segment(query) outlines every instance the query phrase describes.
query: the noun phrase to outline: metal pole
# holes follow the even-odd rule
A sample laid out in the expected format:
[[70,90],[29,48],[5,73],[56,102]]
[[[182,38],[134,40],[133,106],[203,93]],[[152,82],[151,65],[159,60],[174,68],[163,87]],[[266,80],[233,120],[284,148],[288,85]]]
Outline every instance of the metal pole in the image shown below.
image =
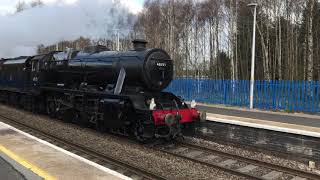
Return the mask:
[[119,34],[119,30],[117,30],[117,51],[120,51],[120,43]]
[[256,3],[253,3],[248,5],[249,7],[253,6],[254,8],[254,13],[253,30],[253,34],[252,47],[252,51],[251,68],[251,72],[250,89],[250,109],[253,109],[254,91],[254,81],[255,65],[255,47],[256,31],[256,11],[257,5]]

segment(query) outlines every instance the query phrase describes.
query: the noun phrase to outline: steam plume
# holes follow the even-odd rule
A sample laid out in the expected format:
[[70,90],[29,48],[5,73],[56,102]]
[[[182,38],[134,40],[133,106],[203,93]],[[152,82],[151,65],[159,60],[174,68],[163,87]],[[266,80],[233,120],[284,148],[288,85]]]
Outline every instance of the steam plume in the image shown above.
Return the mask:
[[36,53],[36,48],[38,44],[50,45],[63,40],[73,40],[81,36],[88,37],[92,39],[105,38],[109,37],[115,29],[130,29],[135,19],[134,15],[130,15],[129,10],[118,3],[116,4],[111,1],[91,0],[80,0],[73,4],[66,4],[61,2],[28,9],[10,16],[0,16],[0,22],[1,26],[0,31],[0,57],[10,57],[24,55],[32,55]]

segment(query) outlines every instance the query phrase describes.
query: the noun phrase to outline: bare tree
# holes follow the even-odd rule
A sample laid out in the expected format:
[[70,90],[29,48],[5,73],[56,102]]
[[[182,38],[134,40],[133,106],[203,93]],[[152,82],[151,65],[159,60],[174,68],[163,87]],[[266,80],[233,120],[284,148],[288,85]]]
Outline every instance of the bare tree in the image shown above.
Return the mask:
[[26,9],[27,7],[25,2],[20,0],[19,1],[16,5],[16,13],[18,13]]
[[[252,13],[247,5],[252,0],[204,0],[200,1],[186,0],[146,0],[142,11],[139,15],[134,26],[135,34],[145,38],[149,41],[148,47],[162,48],[169,53],[174,62],[175,72],[176,77],[193,77],[197,76],[215,79],[249,79],[251,50],[252,18]],[[275,79],[286,80],[320,80],[320,2],[313,0],[286,0],[282,1],[276,0],[257,0],[258,4],[256,58],[256,79],[263,80],[271,80]],[[89,42],[106,44],[114,50],[115,43],[113,39],[105,38]],[[121,49],[127,49],[130,45],[130,37],[126,37],[121,40]]]
[[32,7],[42,6],[44,4],[42,0],[35,0],[31,2],[30,5]]
[[314,0],[309,0],[309,6],[308,4],[309,10],[308,22],[308,26],[307,44],[308,42],[307,49],[307,80],[309,81],[313,80],[313,30],[313,23],[314,5]]

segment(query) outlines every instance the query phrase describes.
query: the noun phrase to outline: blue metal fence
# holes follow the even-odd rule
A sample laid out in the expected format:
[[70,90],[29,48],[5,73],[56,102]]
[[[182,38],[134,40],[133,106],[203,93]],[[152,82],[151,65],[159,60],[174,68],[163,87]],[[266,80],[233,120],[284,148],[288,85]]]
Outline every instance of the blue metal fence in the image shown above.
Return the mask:
[[[254,108],[270,110],[281,110],[299,112],[310,112],[315,113],[320,111],[319,103],[320,99],[320,81],[280,81],[273,80],[269,81],[255,81],[254,94]],[[186,100],[190,100],[194,99],[198,102],[213,104],[221,104],[234,106],[249,107],[249,91],[250,81],[246,80],[221,80],[199,79],[175,79],[165,91],[172,92],[177,95],[182,97]]]

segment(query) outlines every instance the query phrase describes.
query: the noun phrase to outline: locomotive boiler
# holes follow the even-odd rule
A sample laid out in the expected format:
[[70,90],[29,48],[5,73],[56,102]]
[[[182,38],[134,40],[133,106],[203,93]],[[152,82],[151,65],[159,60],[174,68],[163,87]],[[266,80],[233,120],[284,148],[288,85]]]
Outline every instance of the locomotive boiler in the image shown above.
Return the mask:
[[[51,69],[54,74],[52,76],[54,81],[60,82],[64,81],[69,82],[68,85],[75,85],[71,82],[76,82],[83,81],[84,77],[92,85],[96,85],[102,88],[116,84],[119,72],[125,72],[125,79],[124,77],[126,87],[130,86],[133,87],[138,87],[152,91],[160,91],[168,86],[172,79],[173,75],[173,65],[169,55],[164,51],[160,49],[146,49],[145,45],[147,42],[143,40],[133,40],[134,48],[132,51],[121,52],[117,51],[109,51],[101,46],[89,47],[81,52],[76,52],[72,55],[73,52],[60,52],[53,54],[53,57],[57,63],[62,65]],[[59,61],[63,61],[68,60],[67,64]]]
[[[18,105],[36,112],[47,113],[49,116],[82,125],[95,127],[99,131],[110,131],[118,134],[135,136],[139,141],[145,141],[155,138],[173,139],[184,133],[193,133],[195,123],[200,120],[200,115],[193,105],[190,109],[183,100],[171,93],[161,91],[169,85],[173,77],[173,64],[169,55],[163,49],[146,48],[147,41],[143,40],[133,40],[133,50],[127,51],[111,51],[103,46],[90,46],[81,51],[70,50],[63,52],[57,51],[34,56],[0,60],[1,77],[0,82],[1,101],[9,103],[17,102]],[[21,79],[21,75],[26,78]]]

